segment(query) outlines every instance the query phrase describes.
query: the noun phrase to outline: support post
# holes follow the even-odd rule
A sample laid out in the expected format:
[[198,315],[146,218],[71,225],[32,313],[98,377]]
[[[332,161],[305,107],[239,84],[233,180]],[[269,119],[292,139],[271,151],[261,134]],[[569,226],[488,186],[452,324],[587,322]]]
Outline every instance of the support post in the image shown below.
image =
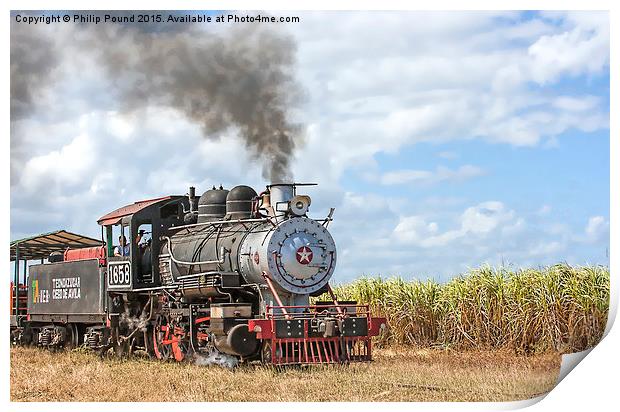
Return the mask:
[[[107,257],[115,256],[114,255],[113,236],[113,232],[112,225],[108,225],[107,227],[106,225],[106,239],[105,237],[106,245]],[[102,229],[103,231],[103,226]]]
[[26,287],[27,285],[27,264],[28,260],[26,259],[23,260],[24,265],[23,270],[23,282]]
[[15,255],[14,286],[15,290],[14,292],[15,302],[14,306],[15,310],[15,315],[18,315],[19,311],[19,255],[19,243],[17,243],[15,250]]

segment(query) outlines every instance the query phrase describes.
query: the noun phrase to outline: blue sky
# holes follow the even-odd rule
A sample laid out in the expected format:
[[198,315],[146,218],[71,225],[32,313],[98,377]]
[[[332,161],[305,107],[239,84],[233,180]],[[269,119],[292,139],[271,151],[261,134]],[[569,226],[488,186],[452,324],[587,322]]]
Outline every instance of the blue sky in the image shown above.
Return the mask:
[[[293,170],[296,180],[317,182],[320,186],[307,190],[314,200],[310,211],[319,218],[336,206],[335,220],[331,227],[340,254],[335,280],[340,283],[364,274],[400,275],[406,278],[445,278],[484,263],[535,266],[559,262],[608,264],[609,222],[609,27],[607,13],[467,12],[432,13],[360,12],[287,12],[274,15],[300,14],[301,23],[273,27],[297,42],[295,74],[306,99],[291,110],[292,116],[304,126],[304,141],[294,153]],[[249,184],[258,189],[263,185],[259,162],[253,162],[233,130],[219,140],[204,139],[198,126],[169,108],[152,106],[127,114],[114,99],[114,83],[107,79],[87,50],[72,50],[66,41],[76,34],[67,25],[41,27],[60,49],[60,63],[52,72],[55,81],[39,91],[37,110],[12,124],[11,239],[60,228],[97,236],[96,219],[111,209],[140,199],[172,193],[182,194],[191,183],[201,191],[215,184]],[[226,25],[213,29],[224,35],[235,27]],[[118,46],[131,48],[130,37]]]

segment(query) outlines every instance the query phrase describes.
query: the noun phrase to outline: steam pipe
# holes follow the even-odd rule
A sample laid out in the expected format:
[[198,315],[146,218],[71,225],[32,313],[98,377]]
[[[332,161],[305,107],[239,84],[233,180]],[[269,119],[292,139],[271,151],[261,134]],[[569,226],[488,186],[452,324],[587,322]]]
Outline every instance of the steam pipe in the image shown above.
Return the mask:
[[216,286],[215,289],[216,291],[222,295],[227,295],[230,303],[234,302],[233,301],[232,296],[230,293],[222,291],[221,288]]

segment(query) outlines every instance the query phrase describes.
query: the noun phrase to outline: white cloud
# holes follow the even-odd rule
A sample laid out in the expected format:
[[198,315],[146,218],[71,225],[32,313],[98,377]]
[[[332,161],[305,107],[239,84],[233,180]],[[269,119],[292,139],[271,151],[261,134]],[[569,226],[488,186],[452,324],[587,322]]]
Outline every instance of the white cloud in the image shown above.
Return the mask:
[[440,158],[452,160],[450,159],[457,159],[459,156],[459,154],[455,152],[451,151],[443,151],[439,153],[438,154],[438,155]]
[[111,135],[121,140],[125,141],[129,140],[132,136],[133,132],[135,131],[137,119],[132,116],[124,115],[119,114],[115,112],[111,112],[108,117],[107,124],[110,135]]
[[[335,148],[327,154],[340,169],[356,164],[370,162],[375,154],[383,152],[393,153],[405,146],[425,141],[442,142],[459,139],[476,138],[518,146],[535,146],[572,128],[590,131],[608,127],[608,117],[602,103],[591,96],[556,96],[553,90],[538,90],[530,85],[544,76],[543,84],[555,82],[562,77],[592,73],[591,61],[605,60],[608,50],[603,47],[587,47],[588,40],[603,44],[608,40],[605,12],[581,18],[568,14],[556,14],[552,19],[521,20],[518,14],[506,13],[500,16],[510,24],[498,26],[497,15],[492,13],[467,13],[465,21],[455,24],[454,16],[465,14],[407,13],[360,13],[309,13],[304,24],[290,28],[298,39],[301,77],[312,92],[313,103],[308,113],[320,126],[320,146]],[[564,41],[550,42],[546,39],[563,39],[564,32],[580,34],[569,46],[579,48],[580,58],[564,62],[558,67],[545,72],[544,49],[556,47],[566,55]],[[416,180],[419,174],[410,174]]]
[[401,218],[393,233],[394,238],[400,242],[417,245],[423,247],[442,246],[461,236],[460,231],[450,231],[443,233],[438,233],[438,224],[435,222],[427,222],[422,216],[409,216]]
[[84,179],[95,166],[96,156],[97,155],[93,141],[87,134],[80,134],[74,138],[71,142],[64,146],[59,150],[52,151],[47,154],[33,157],[27,161],[24,167],[22,181],[22,188],[27,191],[33,192],[37,192],[42,189],[47,185],[58,184],[70,186],[84,182]]
[[391,172],[386,173],[381,176],[381,183],[385,185],[391,185],[407,183],[421,181],[429,181],[434,178],[434,173],[429,171],[417,170],[403,170],[399,171]]
[[415,170],[401,170],[384,173],[380,178],[380,182],[384,185],[396,185],[408,183],[416,183],[429,184],[447,181],[462,181],[484,175],[485,171],[478,167],[471,165],[464,165],[455,170],[440,166],[435,171]]
[[566,245],[558,241],[552,241],[548,243],[540,242],[533,246],[529,248],[528,252],[532,257],[547,256],[554,255],[566,249]]
[[515,211],[507,210],[501,202],[489,201],[465,209],[459,219],[461,226],[439,234],[437,222],[428,222],[424,216],[402,216],[393,232],[393,236],[396,240],[426,248],[430,247],[445,246],[459,239],[472,236],[479,236],[484,237],[500,227],[504,234],[515,234],[524,224],[523,219],[515,219]]
[[592,110],[596,108],[600,104],[599,101],[600,99],[595,96],[582,96],[577,98],[570,96],[559,96],[553,101],[552,105],[557,108],[563,110],[567,112],[584,112]]
[[439,167],[437,170],[438,179],[442,181],[445,180],[451,180],[460,181],[480,176],[486,174],[485,170],[479,167],[471,165],[464,165],[455,170],[443,167]]
[[465,232],[476,233],[487,233],[497,228],[499,225],[504,224],[510,221],[514,218],[514,211],[510,210],[506,210],[502,202],[494,201],[488,201],[473,207],[466,209],[461,218],[462,226],[462,230]]
[[604,236],[608,236],[609,226],[609,222],[602,216],[594,216],[589,218],[588,222],[585,229],[585,240],[589,242],[594,242],[598,240]]
[[609,14],[604,12],[585,13],[570,13],[565,15],[565,22],[573,23],[564,31],[551,35],[544,35],[529,47],[528,53],[531,58],[530,67],[533,81],[543,84],[553,82],[564,73],[575,75],[600,72],[609,62]]

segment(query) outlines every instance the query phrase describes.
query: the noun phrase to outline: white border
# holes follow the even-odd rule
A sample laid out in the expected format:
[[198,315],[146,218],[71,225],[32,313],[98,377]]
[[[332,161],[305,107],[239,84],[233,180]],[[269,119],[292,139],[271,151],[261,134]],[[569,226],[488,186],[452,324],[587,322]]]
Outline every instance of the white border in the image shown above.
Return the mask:
[[[611,142],[610,153],[611,176],[610,241],[610,268],[612,274],[610,316],[606,337],[590,354],[587,361],[581,364],[542,401],[532,407],[537,410],[548,409],[584,410],[607,409],[617,401],[617,374],[619,363],[620,340],[618,328],[610,329],[617,313],[618,285],[615,269],[617,265],[618,225],[614,213],[620,207],[618,148],[618,83],[615,77],[619,72],[616,49],[618,34],[618,2],[592,0],[587,2],[548,0],[543,3],[539,1],[470,1],[466,3],[453,0],[440,0],[420,2],[383,0],[379,2],[366,0],[339,2],[322,0],[306,1],[263,0],[259,2],[246,0],[216,1],[204,1],[180,0],[173,3],[158,0],[146,2],[131,0],[111,0],[94,5],[74,0],[49,2],[28,0],[20,1],[9,0],[2,28],[6,58],[9,54],[9,36],[8,11],[12,9],[82,9],[86,8],[103,10],[126,9],[184,9],[295,10],[494,10],[610,10],[611,38],[611,96],[610,127]],[[9,202],[10,196],[9,139],[10,130],[9,107],[9,66],[5,63],[2,67],[4,82],[2,83],[5,127],[3,146],[2,178],[6,194],[0,204],[2,211],[2,244],[7,245],[9,241],[10,209]],[[331,407],[373,409],[384,407],[378,404],[337,405],[311,404],[265,404],[243,403],[233,405],[197,404],[159,404],[140,405],[150,410],[166,410],[218,408],[231,408],[253,411],[257,408],[308,409]],[[413,408],[417,410],[458,409],[482,411],[512,409],[531,405],[534,401],[507,403],[457,403],[391,404],[387,407]],[[32,411],[53,409],[74,410],[83,410],[86,405],[80,403],[30,404],[11,403],[8,407],[12,410]],[[9,402],[9,359],[8,328],[4,326],[0,337],[3,347],[2,401]],[[88,409],[109,411],[111,404],[89,403]],[[122,410],[137,407],[135,403],[119,403],[112,407]],[[8,302],[8,288],[0,288],[0,302]],[[8,256],[1,253],[2,262],[7,261],[3,267],[9,267]]]

